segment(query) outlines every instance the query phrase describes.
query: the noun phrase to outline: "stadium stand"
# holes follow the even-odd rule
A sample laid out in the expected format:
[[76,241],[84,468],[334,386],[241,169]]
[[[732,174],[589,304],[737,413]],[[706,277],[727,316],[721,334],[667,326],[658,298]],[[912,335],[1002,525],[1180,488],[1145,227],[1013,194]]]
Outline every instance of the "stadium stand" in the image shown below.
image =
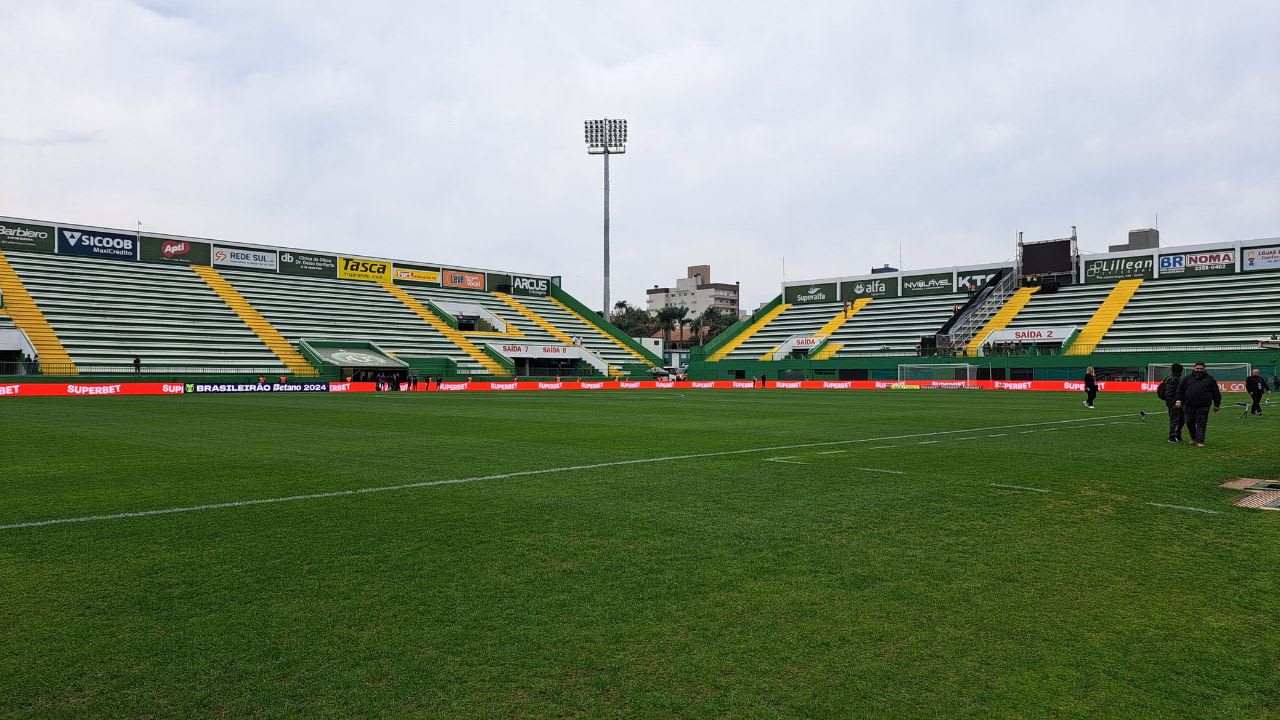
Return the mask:
[[841,346],[833,357],[848,357],[871,354],[917,355],[917,345],[923,336],[932,334],[952,316],[954,306],[965,303],[967,296],[962,292],[913,298],[886,298],[873,300],[830,338],[829,343]]

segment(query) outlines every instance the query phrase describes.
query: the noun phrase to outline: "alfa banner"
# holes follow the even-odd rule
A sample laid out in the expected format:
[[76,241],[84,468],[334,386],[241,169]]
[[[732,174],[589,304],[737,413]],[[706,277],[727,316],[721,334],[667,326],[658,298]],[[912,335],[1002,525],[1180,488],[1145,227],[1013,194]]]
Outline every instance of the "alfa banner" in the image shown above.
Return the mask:
[[[889,391],[968,390],[1083,392],[1084,384],[1080,381],[978,381],[918,380],[906,381],[884,380],[852,381],[818,380],[772,381],[733,380],[695,381],[573,379],[560,381],[462,381],[420,382],[416,392],[473,392],[626,390],[676,390],[725,389],[746,390],[772,389],[779,390],[882,390]],[[0,397],[75,397],[121,395],[145,395],[299,393],[363,393],[376,391],[375,382],[308,382],[290,381],[283,383],[127,383],[105,384],[83,383],[32,383],[0,384]],[[1159,382],[1125,382],[1103,381],[1097,384],[1101,392],[1132,393],[1154,393],[1159,386]],[[1222,392],[1244,393],[1243,381],[1221,381]],[[409,391],[408,383],[401,383],[401,391]]]

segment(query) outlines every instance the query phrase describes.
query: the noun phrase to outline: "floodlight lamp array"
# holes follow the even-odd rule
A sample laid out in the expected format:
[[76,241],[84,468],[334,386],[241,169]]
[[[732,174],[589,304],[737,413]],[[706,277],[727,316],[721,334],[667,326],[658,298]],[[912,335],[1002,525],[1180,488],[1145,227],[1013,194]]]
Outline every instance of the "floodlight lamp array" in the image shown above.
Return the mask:
[[627,120],[604,119],[602,120],[589,120],[584,122],[585,140],[589,154],[624,153],[627,136]]

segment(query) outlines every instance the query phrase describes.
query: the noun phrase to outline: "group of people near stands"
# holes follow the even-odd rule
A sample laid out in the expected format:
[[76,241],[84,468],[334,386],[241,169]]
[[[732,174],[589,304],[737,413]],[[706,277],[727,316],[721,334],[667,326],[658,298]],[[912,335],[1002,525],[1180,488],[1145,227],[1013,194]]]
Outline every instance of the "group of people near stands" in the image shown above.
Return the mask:
[[[1192,446],[1205,447],[1206,431],[1210,412],[1217,412],[1221,409],[1222,397],[1218,381],[1208,373],[1205,362],[1197,362],[1189,375],[1183,375],[1184,367],[1176,362],[1171,367],[1171,374],[1163,380],[1157,390],[1157,397],[1166,404],[1168,415],[1168,443],[1177,444],[1183,442],[1183,428],[1188,431]],[[1248,410],[1251,415],[1262,415],[1261,403],[1264,393],[1273,391],[1273,387],[1261,375],[1261,371],[1255,368],[1245,382],[1245,389],[1253,401]],[[1087,397],[1083,404],[1092,410],[1098,390],[1094,367],[1088,367],[1084,379],[1085,390]]]

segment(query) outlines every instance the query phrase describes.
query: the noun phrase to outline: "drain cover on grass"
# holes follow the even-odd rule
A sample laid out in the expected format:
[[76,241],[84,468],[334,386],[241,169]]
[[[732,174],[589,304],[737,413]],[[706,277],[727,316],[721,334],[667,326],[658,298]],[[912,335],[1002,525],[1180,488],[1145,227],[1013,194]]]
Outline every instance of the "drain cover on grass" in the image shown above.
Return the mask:
[[1263,491],[1272,490],[1280,490],[1280,482],[1274,481],[1264,481],[1253,484],[1246,489]]
[[1239,507],[1266,510],[1280,510],[1280,480],[1251,478],[1241,478],[1236,480],[1221,483],[1221,487],[1229,489],[1245,491],[1246,495],[1236,501],[1235,505]]

